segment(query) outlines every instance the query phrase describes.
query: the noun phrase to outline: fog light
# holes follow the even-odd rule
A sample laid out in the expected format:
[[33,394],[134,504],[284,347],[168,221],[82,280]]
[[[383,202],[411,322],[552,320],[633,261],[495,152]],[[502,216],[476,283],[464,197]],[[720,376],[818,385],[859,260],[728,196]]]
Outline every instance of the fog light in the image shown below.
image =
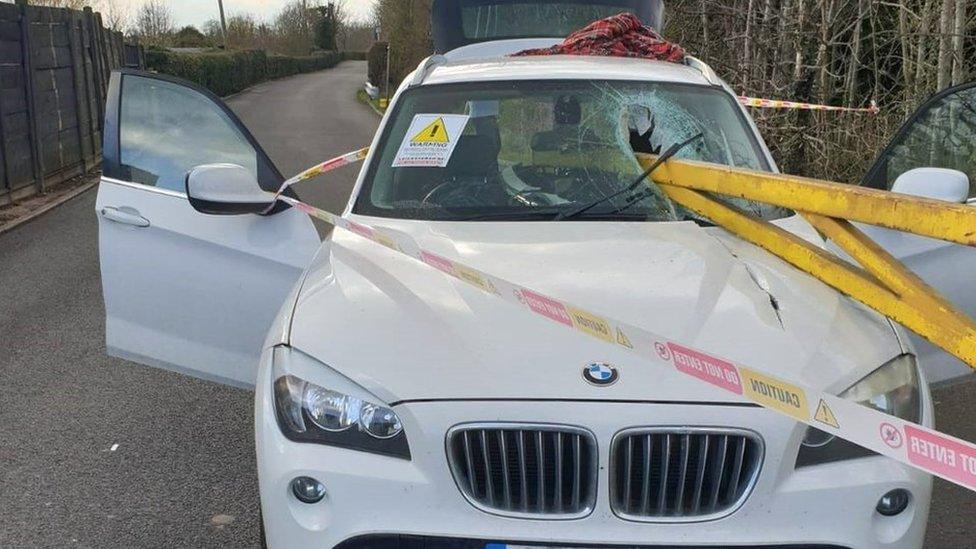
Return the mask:
[[291,488],[293,493],[298,500],[307,504],[313,504],[322,500],[325,494],[325,488],[320,482],[313,478],[304,476],[294,478],[291,482]]
[[907,490],[901,489],[895,489],[883,495],[879,500],[876,507],[877,512],[884,516],[894,516],[904,511],[907,507],[910,501],[910,494]]

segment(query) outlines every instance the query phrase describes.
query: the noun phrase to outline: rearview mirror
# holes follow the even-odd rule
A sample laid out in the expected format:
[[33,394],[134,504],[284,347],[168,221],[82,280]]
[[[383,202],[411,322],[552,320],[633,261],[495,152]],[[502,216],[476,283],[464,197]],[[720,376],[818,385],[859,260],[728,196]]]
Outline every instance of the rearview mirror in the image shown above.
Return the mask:
[[273,203],[274,194],[262,189],[252,172],[243,167],[233,164],[208,164],[195,167],[186,175],[186,191],[189,202],[194,209],[202,213],[216,215],[260,214],[268,211]]
[[899,193],[957,203],[965,202],[968,198],[970,185],[969,177],[961,171],[950,169],[930,167],[922,167],[913,169],[902,173],[893,184],[892,191]]

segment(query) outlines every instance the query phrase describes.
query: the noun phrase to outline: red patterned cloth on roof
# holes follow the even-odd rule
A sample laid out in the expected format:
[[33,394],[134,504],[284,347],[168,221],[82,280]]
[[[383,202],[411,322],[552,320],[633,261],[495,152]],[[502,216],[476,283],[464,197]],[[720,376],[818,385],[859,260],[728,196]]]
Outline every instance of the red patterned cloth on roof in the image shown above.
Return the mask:
[[683,48],[665,40],[651,28],[643,25],[639,18],[631,13],[622,13],[617,15],[596,21],[570,35],[560,44],[547,48],[525,50],[512,55],[519,56],[548,55],[582,55],[628,57],[640,58],[680,63],[684,61],[686,54]]

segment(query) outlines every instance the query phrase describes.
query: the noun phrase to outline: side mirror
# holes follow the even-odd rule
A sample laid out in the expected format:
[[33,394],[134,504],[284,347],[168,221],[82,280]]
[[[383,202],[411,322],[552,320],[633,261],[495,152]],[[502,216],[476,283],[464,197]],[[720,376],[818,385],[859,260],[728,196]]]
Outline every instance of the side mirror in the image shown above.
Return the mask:
[[907,171],[900,175],[893,184],[892,191],[899,193],[957,203],[967,202],[970,186],[968,175],[958,170],[930,167],[922,167]]
[[260,214],[266,212],[273,203],[274,194],[263,190],[253,174],[245,168],[235,164],[208,164],[195,167],[186,175],[186,191],[189,202],[194,209],[202,213],[216,215]]

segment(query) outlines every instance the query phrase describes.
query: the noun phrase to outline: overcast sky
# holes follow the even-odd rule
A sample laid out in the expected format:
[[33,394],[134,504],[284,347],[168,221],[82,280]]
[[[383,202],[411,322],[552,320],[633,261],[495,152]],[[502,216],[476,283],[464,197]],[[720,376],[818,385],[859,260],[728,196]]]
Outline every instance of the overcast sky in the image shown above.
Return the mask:
[[[215,19],[219,17],[218,4],[217,0],[164,0],[171,8],[173,13],[175,26],[179,27],[189,25],[200,26],[209,19]],[[226,16],[242,13],[250,13],[261,19],[270,21],[289,0],[223,0]],[[346,7],[352,16],[359,18],[365,18],[370,14],[373,0],[345,0]],[[122,3],[130,5],[130,12],[133,16],[144,0],[118,0]],[[317,3],[313,0],[309,0],[309,4]]]

